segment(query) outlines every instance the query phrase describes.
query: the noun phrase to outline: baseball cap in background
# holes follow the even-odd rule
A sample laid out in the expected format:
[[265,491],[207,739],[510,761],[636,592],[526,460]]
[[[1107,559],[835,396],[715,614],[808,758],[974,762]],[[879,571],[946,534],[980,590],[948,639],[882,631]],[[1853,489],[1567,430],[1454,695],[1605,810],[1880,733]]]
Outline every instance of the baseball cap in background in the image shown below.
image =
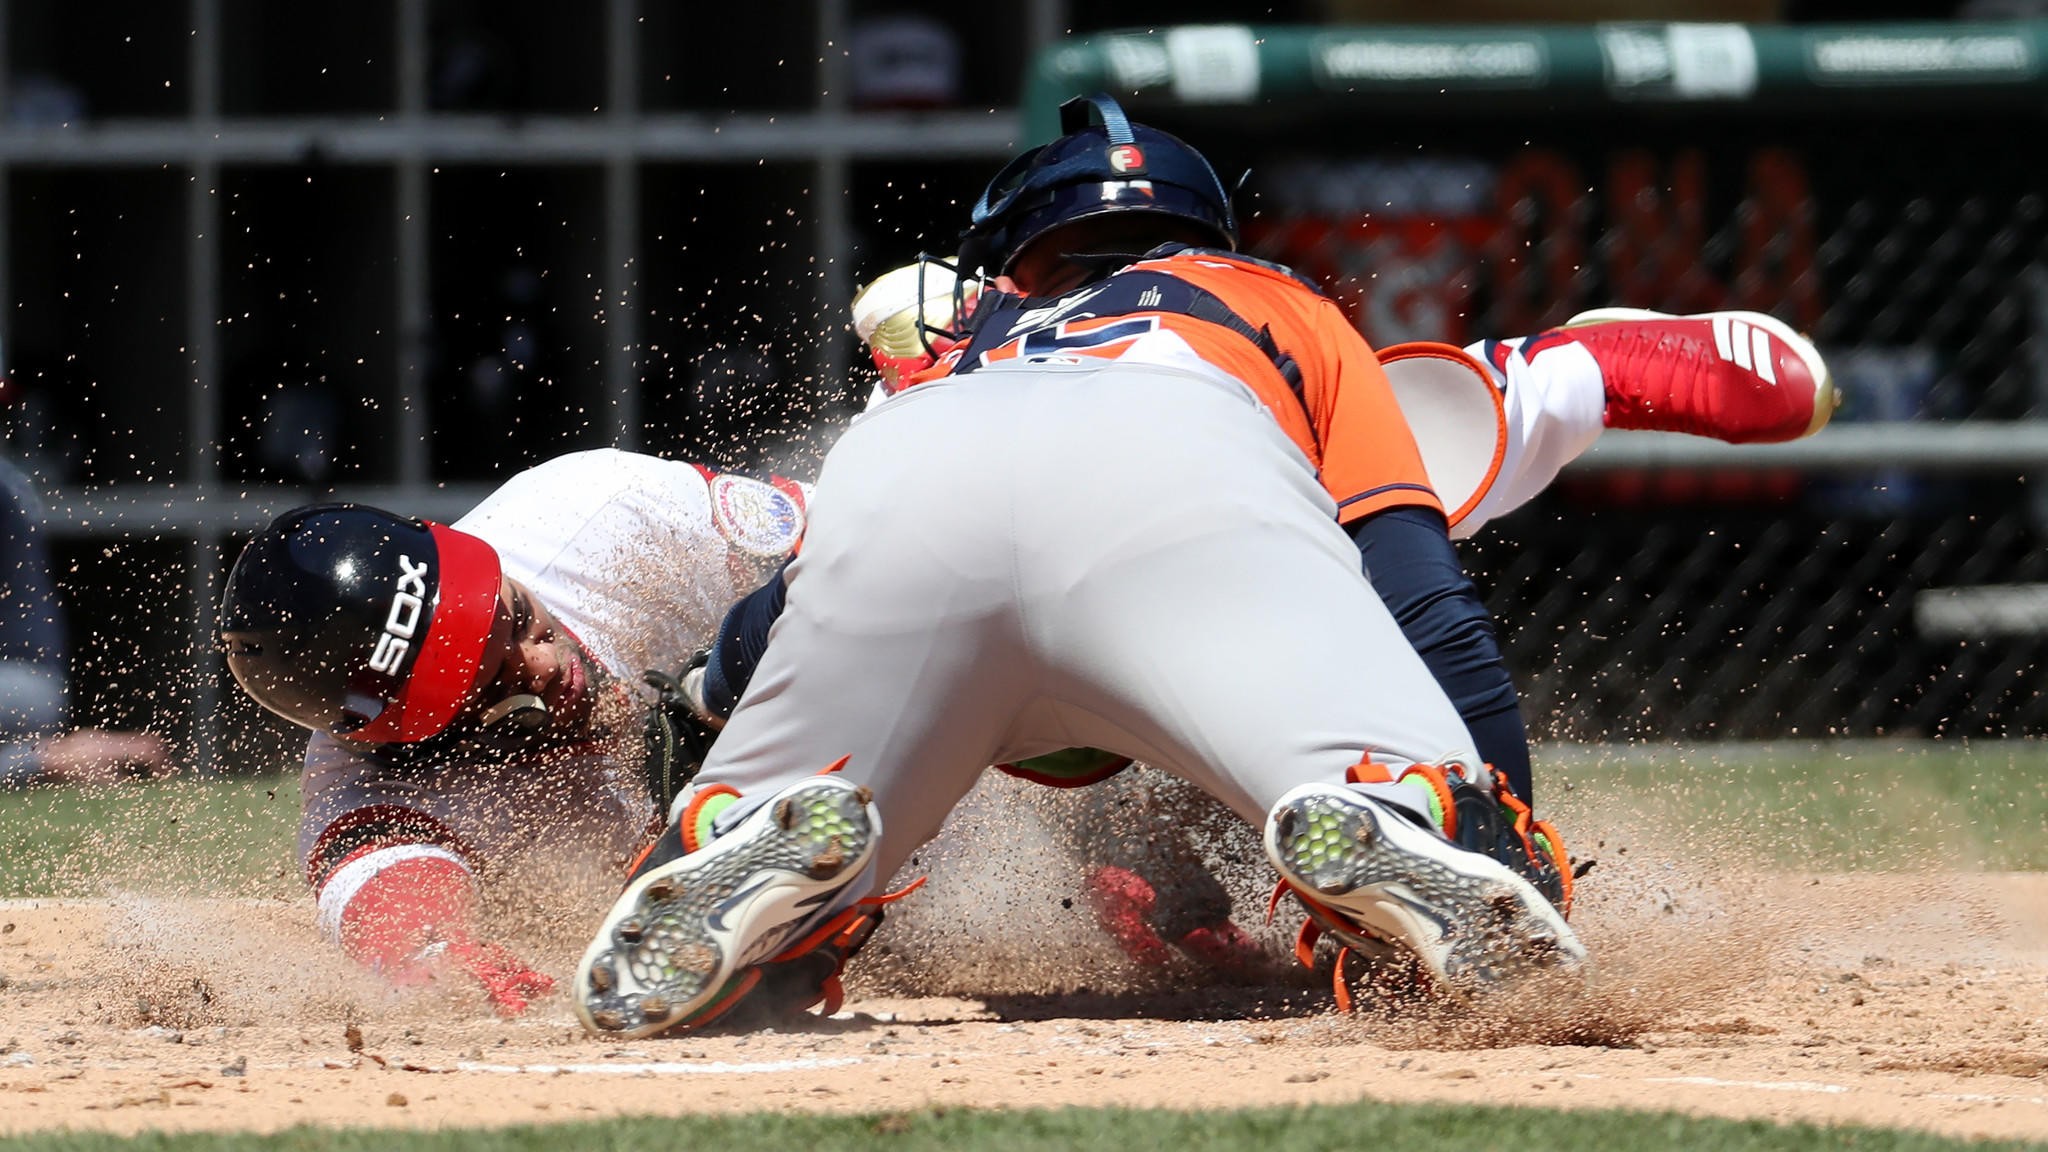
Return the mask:
[[932,19],[907,14],[858,20],[849,36],[850,96],[853,105],[864,108],[933,108],[954,105],[960,97],[960,44],[954,31]]
[[500,560],[488,542],[442,525],[348,503],[295,509],[275,521],[247,545],[228,577],[222,605],[221,640],[231,672],[254,700],[293,723],[358,741],[382,743],[419,741],[443,731],[468,699],[494,619],[501,576]]

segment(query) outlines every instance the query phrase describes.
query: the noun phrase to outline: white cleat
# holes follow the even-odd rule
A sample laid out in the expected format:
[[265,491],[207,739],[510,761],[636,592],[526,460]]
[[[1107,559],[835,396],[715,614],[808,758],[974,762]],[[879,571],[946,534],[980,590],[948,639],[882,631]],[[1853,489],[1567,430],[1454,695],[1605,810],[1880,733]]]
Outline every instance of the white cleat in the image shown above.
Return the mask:
[[1398,942],[1412,951],[1446,991],[1460,998],[1508,989],[1526,977],[1583,968],[1587,952],[1558,910],[1525,879],[1489,857],[1459,847],[1357,791],[1340,785],[1314,784],[1294,788],[1273,807],[1265,827],[1265,846],[1269,859],[1298,894],[1352,922],[1361,932],[1339,932],[1340,938],[1369,947],[1380,941]]
[[634,1039],[709,1022],[751,989],[754,979],[748,969],[790,947],[834,910],[834,898],[866,868],[880,835],[880,819],[868,790],[834,775],[820,775],[785,789],[705,846],[647,870],[632,881],[616,901],[578,967],[573,1004],[580,1019],[593,1034]]

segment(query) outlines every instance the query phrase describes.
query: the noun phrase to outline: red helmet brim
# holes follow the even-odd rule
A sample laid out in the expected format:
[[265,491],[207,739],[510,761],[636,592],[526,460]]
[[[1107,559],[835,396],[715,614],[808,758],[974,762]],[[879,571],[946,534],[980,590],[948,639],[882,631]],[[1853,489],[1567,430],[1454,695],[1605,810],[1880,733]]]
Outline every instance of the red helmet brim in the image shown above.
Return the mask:
[[430,623],[405,684],[398,696],[372,723],[348,735],[349,739],[376,743],[413,742],[443,731],[469,700],[495,617],[502,572],[498,555],[488,543],[475,536],[428,521],[437,552],[438,576],[436,601]]

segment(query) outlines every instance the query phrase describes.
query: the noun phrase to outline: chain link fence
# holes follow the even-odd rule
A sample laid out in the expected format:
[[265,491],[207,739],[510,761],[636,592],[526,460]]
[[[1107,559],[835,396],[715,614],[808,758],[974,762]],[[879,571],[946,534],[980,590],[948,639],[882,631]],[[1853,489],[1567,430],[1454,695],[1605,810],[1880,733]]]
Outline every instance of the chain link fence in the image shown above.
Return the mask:
[[[1806,119],[1725,112],[1355,124],[1340,136],[1324,126],[1242,144],[1233,159],[1253,166],[1254,247],[1323,280],[1378,345],[1404,339],[1470,340],[1535,332],[1593,306],[1620,304],[1684,313],[1736,307],[1771,312],[1810,333],[1827,353],[1846,396],[1837,427],[1874,423],[1904,429],[2041,420],[2048,412],[2048,201],[2038,169],[2007,157],[2040,126],[2032,114],[1894,110]],[[1468,563],[1490,599],[1537,735],[1572,740],[1682,740],[1895,735],[1962,737],[2048,734],[2048,596],[2034,595],[2048,578],[2048,477],[1964,462],[1953,470],[1876,458],[1848,467],[1815,468],[1793,445],[1775,466],[1622,468],[1570,472],[1538,503],[1491,527],[1467,548]]]

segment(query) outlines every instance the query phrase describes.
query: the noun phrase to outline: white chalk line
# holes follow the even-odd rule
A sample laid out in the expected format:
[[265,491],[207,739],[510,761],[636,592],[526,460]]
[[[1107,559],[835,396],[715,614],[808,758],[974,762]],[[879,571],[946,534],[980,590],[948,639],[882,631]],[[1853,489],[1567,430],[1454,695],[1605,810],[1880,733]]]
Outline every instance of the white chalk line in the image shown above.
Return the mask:
[[561,1074],[637,1075],[697,1075],[752,1074],[837,1068],[862,1063],[861,1058],[804,1058],[789,1060],[731,1063],[721,1061],[707,1062],[686,1062],[664,1061],[640,1062],[608,1061],[600,1063],[534,1064],[499,1064],[463,1061],[453,1065],[453,1071],[500,1074],[556,1075]]
[[1645,1077],[1643,1083],[1720,1087],[1733,1087],[1769,1091],[1781,1091],[1826,1094],[1843,1094],[1854,1090],[1850,1086],[1808,1081],[1739,1081],[1703,1076]]
[[[1644,1077],[1642,1083],[1735,1088],[1834,1095],[1870,1090],[1854,1086],[1810,1081],[1765,1081],[1733,1080],[1704,1076]],[[2017,1103],[2048,1107],[2048,1097],[1968,1093],[1922,1092],[1912,1094],[1916,1098],[1969,1103]],[[1616,1079],[1600,1073],[1577,1073],[1574,1078],[1590,1080]]]
[[[476,1073],[548,1076],[581,1074],[612,1075],[737,1075],[828,1069],[866,1063],[862,1057],[842,1057],[749,1062],[702,1061],[614,1061],[574,1063],[502,1064],[461,1060],[453,1065],[342,1063],[265,1062],[248,1064],[246,1072],[341,1071],[385,1071],[421,1074]],[[73,1064],[30,1062],[12,1066],[6,1070],[74,1070],[86,1068],[100,1071],[131,1072],[161,1067],[155,1061],[91,1060]]]

